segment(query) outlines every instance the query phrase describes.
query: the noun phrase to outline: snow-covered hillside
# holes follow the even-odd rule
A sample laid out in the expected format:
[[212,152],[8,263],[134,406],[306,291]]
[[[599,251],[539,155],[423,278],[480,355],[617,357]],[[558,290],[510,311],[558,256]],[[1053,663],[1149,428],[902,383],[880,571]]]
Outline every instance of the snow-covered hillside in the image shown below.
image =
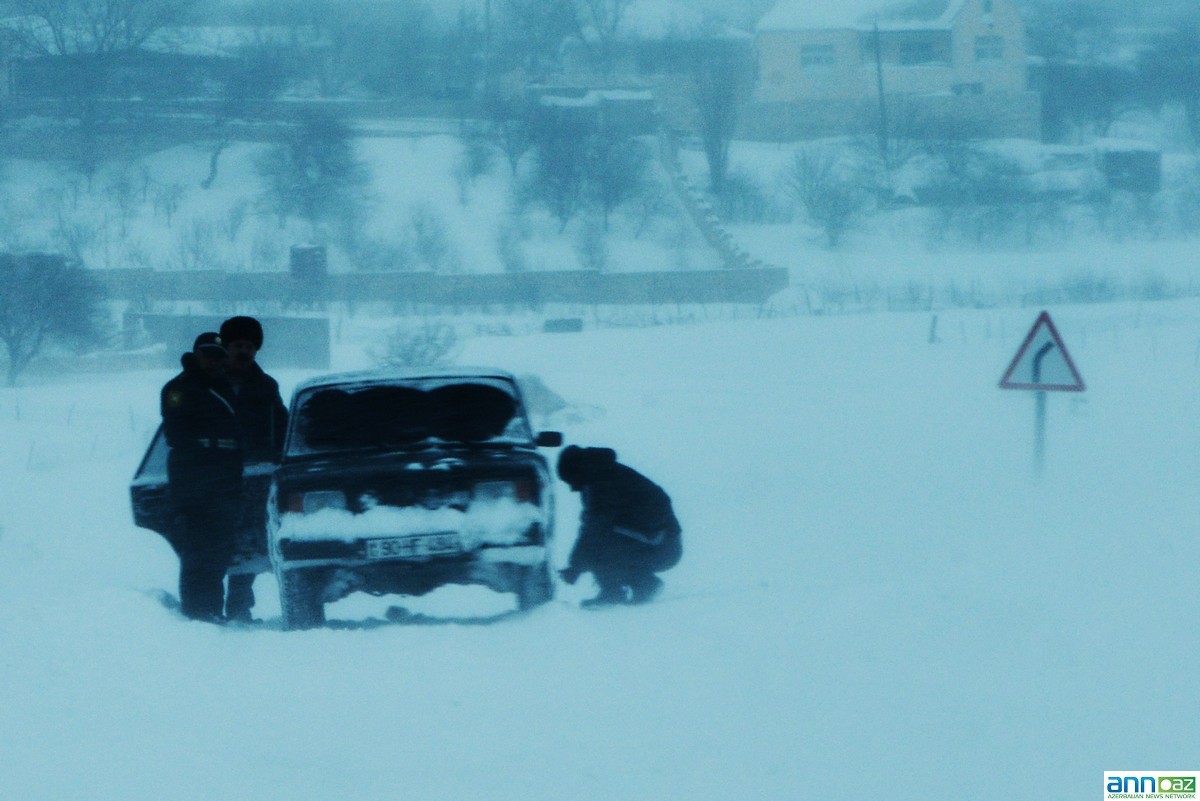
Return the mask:
[[[611,217],[608,234],[601,237],[595,215],[579,215],[565,229],[540,206],[517,204],[518,191],[503,156],[494,151],[486,172],[469,181],[463,173],[464,143],[455,136],[380,135],[353,140],[353,151],[370,179],[362,189],[354,238],[350,239],[334,219],[315,226],[294,216],[281,219],[274,212],[258,167],[269,145],[237,141],[221,151],[216,179],[207,189],[201,186],[209,176],[211,148],[201,143],[183,144],[127,161],[104,163],[90,180],[61,164],[9,159],[0,188],[0,245],[9,250],[47,250],[64,253],[93,268],[217,269],[235,271],[286,271],[291,245],[328,244],[331,271],[402,270],[459,273],[499,272],[505,270],[568,270],[580,267],[582,248],[604,251],[604,269],[614,271],[715,268],[720,263],[669,197],[646,213],[627,205]],[[661,169],[651,164],[649,176],[664,185]],[[591,236],[604,244],[583,244]]]
[[[170,372],[145,372],[0,389],[0,644],[0,797],[28,801],[170,799],[647,799],[1095,799],[1106,768],[1196,766],[1197,647],[1189,628],[1200,609],[1192,568],[1200,557],[1197,516],[1200,303],[1182,302],[1050,309],[1089,387],[1082,396],[1050,398],[1046,474],[1031,475],[1033,399],[995,386],[1037,310],[942,312],[932,345],[930,314],[880,314],[473,339],[459,359],[536,375],[568,401],[597,408],[564,426],[568,442],[608,445],[671,491],[685,529],[685,557],[655,605],[590,613],[574,607],[589,587],[564,588],[557,602],[525,616],[504,615],[512,600],[487,593],[441,593],[386,621],[382,609],[331,608],[342,625],[312,632],[282,633],[270,578],[258,580],[260,628],[233,629],[186,622],[159,604],[160,593],[174,591],[175,563],[165,542],[131,525],[126,486],[157,419],[157,391]],[[559,486],[559,556],[570,546],[578,500]],[[361,351],[342,350],[333,367],[359,367]],[[285,392],[307,375],[282,373]]]

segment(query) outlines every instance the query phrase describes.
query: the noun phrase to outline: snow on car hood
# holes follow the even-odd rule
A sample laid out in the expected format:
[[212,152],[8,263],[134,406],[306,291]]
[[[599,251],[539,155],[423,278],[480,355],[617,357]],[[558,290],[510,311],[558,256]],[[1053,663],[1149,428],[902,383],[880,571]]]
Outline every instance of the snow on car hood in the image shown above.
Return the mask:
[[285,513],[281,517],[277,538],[295,540],[350,541],[378,537],[389,537],[452,531],[459,533],[464,548],[469,550],[482,545],[508,545],[523,544],[529,527],[542,521],[542,512],[538,506],[508,498],[475,500],[464,512],[450,507],[431,510],[411,507],[377,506],[359,514],[337,509],[323,509],[312,514]]

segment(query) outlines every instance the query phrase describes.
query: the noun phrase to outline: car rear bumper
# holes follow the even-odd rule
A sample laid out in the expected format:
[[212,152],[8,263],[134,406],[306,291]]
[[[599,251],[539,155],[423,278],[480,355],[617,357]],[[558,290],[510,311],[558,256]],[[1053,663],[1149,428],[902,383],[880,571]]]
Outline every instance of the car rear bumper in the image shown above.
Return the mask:
[[373,560],[362,558],[275,559],[275,571],[305,570],[323,578],[326,588],[325,601],[330,602],[355,591],[382,594],[422,595],[445,584],[472,584],[486,586],[498,592],[516,592],[531,570],[542,569],[550,560],[549,548],[539,545],[484,547],[467,554],[418,560],[395,559]]

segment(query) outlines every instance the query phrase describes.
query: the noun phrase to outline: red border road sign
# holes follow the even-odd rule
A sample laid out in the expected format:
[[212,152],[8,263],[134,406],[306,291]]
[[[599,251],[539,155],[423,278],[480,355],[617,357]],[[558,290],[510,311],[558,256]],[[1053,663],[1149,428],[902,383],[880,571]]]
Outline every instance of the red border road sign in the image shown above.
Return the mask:
[[1085,390],[1085,385],[1047,311],[1042,311],[1003,376],[999,384],[1000,388],[1045,391],[1066,391],[1081,392]]

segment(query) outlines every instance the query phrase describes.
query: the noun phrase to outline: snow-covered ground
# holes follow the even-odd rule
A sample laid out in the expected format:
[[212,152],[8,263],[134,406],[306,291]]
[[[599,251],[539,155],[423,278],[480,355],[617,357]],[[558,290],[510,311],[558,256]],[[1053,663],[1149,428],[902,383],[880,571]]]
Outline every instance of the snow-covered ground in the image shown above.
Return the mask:
[[[1052,314],[1088,386],[1086,394],[1050,397],[1046,471],[1032,475],[1033,398],[996,387],[1037,309],[941,312],[932,344],[930,313],[812,317],[470,340],[459,360],[536,375],[567,400],[599,409],[563,426],[569,443],[607,445],[671,491],[685,529],[685,557],[655,605],[590,613],[575,608],[590,587],[563,588],[556,602],[526,615],[506,615],[512,600],[482,591],[441,593],[394,617],[344,601],[330,616],[354,622],[318,631],[282,633],[272,579],[258,580],[260,628],[230,629],[183,621],[157,600],[175,587],[175,562],[165,542],[130,522],[127,485],[157,419],[157,392],[169,371],[50,381],[0,391],[0,798],[27,801],[174,799],[548,799],[1095,799],[1106,769],[1199,767],[1197,644],[1200,482],[1200,301],[1052,307]],[[559,557],[570,546],[578,499],[559,486]],[[342,350],[334,368],[360,367],[361,353]],[[282,372],[285,393],[308,374]]]

